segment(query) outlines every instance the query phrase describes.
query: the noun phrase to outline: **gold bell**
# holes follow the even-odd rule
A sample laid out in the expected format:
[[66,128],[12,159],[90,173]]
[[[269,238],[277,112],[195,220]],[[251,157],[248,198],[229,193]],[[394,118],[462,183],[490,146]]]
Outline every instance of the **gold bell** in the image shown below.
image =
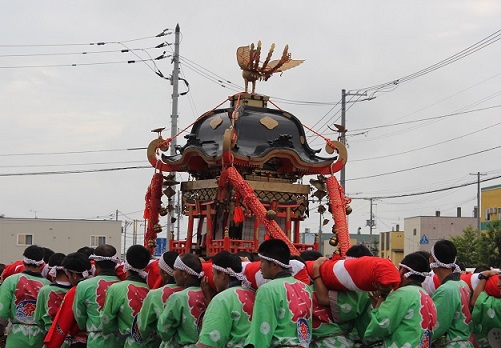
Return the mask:
[[329,240],[329,244],[332,246],[336,246],[338,245],[338,241],[337,236],[332,236]]
[[345,209],[346,211],[346,215],[347,215],[351,214],[352,210],[352,209],[348,204]]
[[164,207],[162,207],[159,211],[159,215],[162,216],[164,216],[168,214],[168,210]]
[[319,205],[317,211],[319,211],[317,212],[321,214],[325,213],[326,209],[324,205]]

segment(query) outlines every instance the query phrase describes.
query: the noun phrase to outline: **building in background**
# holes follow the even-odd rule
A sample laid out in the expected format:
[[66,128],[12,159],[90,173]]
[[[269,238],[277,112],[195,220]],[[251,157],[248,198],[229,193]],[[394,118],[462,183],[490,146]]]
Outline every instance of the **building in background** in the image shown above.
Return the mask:
[[13,262],[22,258],[23,251],[30,245],[36,245],[49,248],[56,252],[61,252],[67,254],[75,251],[82,247],[86,246],[95,247],[101,244],[112,244],[117,250],[117,254],[121,255],[121,245],[122,221],[96,220],[75,220],[28,218],[0,218],[0,263],[8,264]]
[[402,260],[404,256],[404,232],[399,230],[399,225],[396,225],[396,230],[389,231],[385,232],[380,232],[379,237],[379,247],[380,251],[378,256],[391,259],[394,264],[398,266]]
[[475,217],[461,217],[461,208],[457,208],[457,217],[452,217],[440,216],[440,211],[436,211],[435,216],[420,216],[404,218],[404,251],[405,255],[419,250],[430,251],[431,247],[439,240],[444,239],[450,239],[451,236],[458,236],[463,234],[464,229],[471,227],[476,228],[477,220]]
[[[369,248],[374,255],[378,255],[379,251],[379,234],[362,234],[358,233],[356,234],[350,234],[350,241],[351,245],[355,245],[362,244]],[[330,238],[332,237],[332,233],[322,233],[322,239],[319,243],[323,243],[323,254],[329,258],[336,249],[336,247],[331,246],[329,243]]]
[[487,231],[487,226],[491,221],[501,220],[501,185],[496,185],[487,187],[481,189],[481,214],[480,212],[481,230],[483,231]]

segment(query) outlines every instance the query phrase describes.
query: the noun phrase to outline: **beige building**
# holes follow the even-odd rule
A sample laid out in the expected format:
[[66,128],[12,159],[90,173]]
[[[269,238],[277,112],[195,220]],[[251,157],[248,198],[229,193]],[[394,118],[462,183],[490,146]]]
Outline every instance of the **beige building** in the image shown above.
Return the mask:
[[88,246],[95,247],[104,243],[113,245],[117,250],[117,254],[121,255],[121,243],[122,221],[76,220],[32,219],[4,218],[0,218],[0,263],[8,264],[14,261],[22,259],[22,254],[25,248],[34,244],[50,248],[56,252],[68,253],[73,252],[84,246]]
[[463,235],[463,230],[470,226],[476,229],[477,219],[473,217],[461,217],[460,209],[458,209],[458,216],[452,217],[440,216],[440,212],[437,211],[435,216],[421,216],[406,218],[404,220],[404,253],[408,254],[419,250],[430,251],[431,247],[439,240],[444,239],[448,239],[452,236]]

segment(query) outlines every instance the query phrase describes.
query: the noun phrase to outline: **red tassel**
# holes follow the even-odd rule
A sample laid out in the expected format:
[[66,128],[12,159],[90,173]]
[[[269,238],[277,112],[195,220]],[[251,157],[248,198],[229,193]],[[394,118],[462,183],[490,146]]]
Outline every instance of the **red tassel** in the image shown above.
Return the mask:
[[244,222],[244,215],[243,210],[241,206],[235,206],[234,210],[234,214],[233,219],[234,223],[238,225]]

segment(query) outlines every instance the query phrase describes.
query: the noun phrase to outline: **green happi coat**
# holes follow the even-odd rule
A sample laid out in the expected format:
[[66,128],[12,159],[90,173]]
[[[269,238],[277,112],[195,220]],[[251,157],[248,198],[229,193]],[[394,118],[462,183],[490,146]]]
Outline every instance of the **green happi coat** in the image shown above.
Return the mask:
[[501,299],[493,296],[489,296],[485,291],[481,292],[476,301],[472,313],[472,319],[474,323],[474,332],[479,348],[497,347],[501,346]]
[[123,347],[154,347],[153,345],[145,343],[145,344],[136,342],[142,340],[138,337],[139,333],[137,329],[137,315],[141,308],[143,301],[149,290],[147,285],[141,277],[137,276],[130,276],[125,280],[111,285],[106,292],[105,304],[101,313],[102,327],[102,333],[106,335],[118,333],[119,340],[121,339]]
[[12,324],[7,337],[6,348],[35,347],[41,347],[44,339],[44,331],[36,323],[34,318],[37,302],[37,297],[40,290],[44,285],[50,284],[50,281],[42,277],[40,273],[36,273],[28,271],[12,275],[5,280],[0,287],[0,323],[5,327],[10,319]]
[[71,287],[69,281],[67,284],[51,283],[53,284],[46,285],[41,288],[38,294],[37,300],[37,304],[34,315],[35,321],[45,332],[48,332],[52,324],[52,322],[63,300],[65,295]]
[[368,312],[370,305],[370,298],[366,292],[343,291],[329,291],[330,302],[330,306],[322,306],[318,304],[314,295],[313,302],[313,340],[310,346],[318,348],[349,348],[355,346],[354,337],[362,337],[369,322],[370,318]]
[[199,348],[213,347],[224,348],[222,347],[242,348],[249,333],[255,297],[255,292],[251,289],[244,288],[239,285],[227,289],[216,295],[209,304],[203,319],[203,324],[198,343]]
[[371,320],[365,333],[365,339],[368,341],[373,341],[384,340],[384,347],[401,348],[430,347],[432,331],[436,323],[436,310],[433,301],[422,287],[415,285],[406,285],[389,294],[377,309],[373,309],[371,313]]
[[297,346],[308,347],[311,340],[312,330],[312,288],[302,282],[298,281],[291,276],[282,277],[276,278],[260,286],[257,292],[254,306],[250,333],[245,344],[251,344],[256,348],[261,348],[279,346]]
[[164,308],[166,302],[170,295],[183,289],[175,284],[168,284],[163,287],[158,289],[150,290],[143,302],[142,307],[138,315],[138,321],[137,319],[139,333],[144,340],[148,339],[155,342],[155,347],[159,347],[161,343],[161,340],[156,331],[158,319]]
[[73,312],[77,323],[80,329],[87,331],[88,335],[87,342],[87,348],[114,348],[123,347],[123,341],[117,339],[117,336],[113,334],[107,335],[103,335],[102,330],[101,312],[104,306],[106,292],[109,287],[121,280],[115,275],[101,275],[81,281],[77,286],[73,306]]
[[442,283],[434,293],[432,297],[437,309],[437,323],[432,338],[436,346],[449,348],[472,347],[474,346],[468,342],[473,331],[473,324],[469,308],[470,296],[470,290],[467,284],[463,281],[459,279],[459,273],[454,273],[442,280]]
[[206,304],[201,288],[198,286],[190,286],[171,295],[166,302],[165,307],[158,320],[157,329],[158,333],[162,339],[162,343],[161,347],[172,347],[183,346],[183,348],[194,348],[198,338],[202,323],[203,316],[205,312]]

